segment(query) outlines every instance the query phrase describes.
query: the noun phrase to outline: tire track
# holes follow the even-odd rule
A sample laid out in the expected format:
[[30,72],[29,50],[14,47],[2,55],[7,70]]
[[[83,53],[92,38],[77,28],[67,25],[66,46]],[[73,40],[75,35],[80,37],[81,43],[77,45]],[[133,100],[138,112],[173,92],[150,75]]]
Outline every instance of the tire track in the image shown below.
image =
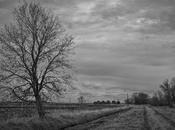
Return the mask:
[[121,109],[115,112],[111,113],[107,115],[103,115],[95,119],[84,122],[77,124],[73,124],[65,127],[60,130],[69,130],[73,129],[77,130],[76,127],[83,126],[81,125],[88,126],[88,130],[89,129],[92,127],[95,128],[93,127],[97,127],[106,121],[104,121],[106,117],[107,119],[112,118],[114,118],[112,117],[116,115],[114,114],[122,113],[126,112],[132,109],[132,107],[128,107],[130,108],[122,109]]
[[146,107],[144,106],[143,110],[144,109],[143,115],[144,119],[144,124],[143,127],[144,125],[144,130],[152,130],[148,122],[148,119]]
[[172,126],[173,126],[175,130],[175,122],[160,112],[152,107],[150,107],[155,113],[159,115],[164,119]]

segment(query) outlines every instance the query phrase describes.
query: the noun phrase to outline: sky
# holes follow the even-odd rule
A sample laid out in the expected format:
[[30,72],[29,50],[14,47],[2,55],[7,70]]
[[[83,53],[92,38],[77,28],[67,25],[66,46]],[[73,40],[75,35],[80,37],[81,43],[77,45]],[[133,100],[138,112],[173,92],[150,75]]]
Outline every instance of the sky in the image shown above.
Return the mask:
[[[88,102],[91,102],[95,100],[124,100],[128,92],[130,96],[134,92],[144,92],[151,94],[158,90],[160,84],[166,79],[170,79],[175,76],[175,0],[40,0],[41,4],[45,7],[52,10],[55,15],[57,15],[69,34],[74,35],[74,41],[76,44],[75,53],[73,57],[73,62],[75,74],[74,88],[68,91],[67,94],[59,101],[64,101],[75,102],[77,97],[83,95]],[[19,5],[19,0],[0,0],[0,25],[6,24],[14,20],[11,13],[18,3]]]

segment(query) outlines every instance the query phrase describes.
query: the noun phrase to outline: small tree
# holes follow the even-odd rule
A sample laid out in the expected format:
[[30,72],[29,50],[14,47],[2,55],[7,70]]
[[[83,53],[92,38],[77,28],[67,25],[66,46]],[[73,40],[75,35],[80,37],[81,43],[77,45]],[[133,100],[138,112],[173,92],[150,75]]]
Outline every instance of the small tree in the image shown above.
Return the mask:
[[78,97],[78,103],[82,104],[85,103],[85,98],[83,96],[79,96],[81,97]]
[[164,93],[164,95],[168,103],[169,107],[172,107],[172,92],[171,83],[170,85],[169,80],[165,80],[160,86],[160,87]]
[[108,100],[107,99],[106,104],[111,104],[110,100]]
[[171,89],[172,99],[175,104],[175,78],[172,78],[171,81]]
[[167,105],[166,99],[165,98],[162,92],[160,91],[158,91],[155,93],[154,94],[149,100],[149,103],[152,105],[156,106],[160,106]]
[[117,103],[114,99],[112,102],[112,104],[116,104]]
[[120,104],[120,101],[118,99],[117,104]]
[[9,25],[4,27],[4,28],[0,33],[0,49],[1,59],[0,63],[1,67],[1,88],[8,89],[17,97],[21,100],[27,101],[30,100],[36,100],[36,107],[40,118],[44,118],[44,110],[42,104],[42,100],[50,94],[56,93],[60,94],[61,90],[70,83],[69,80],[71,76],[68,70],[72,67],[69,65],[68,55],[72,47],[73,42],[73,38],[69,36],[64,33],[65,32],[57,18],[50,12],[41,6],[39,3],[33,2],[29,3],[25,2],[15,9],[14,12],[15,23]]

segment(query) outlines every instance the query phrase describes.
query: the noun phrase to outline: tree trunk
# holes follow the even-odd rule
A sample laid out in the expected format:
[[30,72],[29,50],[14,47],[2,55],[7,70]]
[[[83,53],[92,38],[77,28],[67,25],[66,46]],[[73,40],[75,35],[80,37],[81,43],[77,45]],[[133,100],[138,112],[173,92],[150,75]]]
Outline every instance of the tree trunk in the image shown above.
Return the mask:
[[38,94],[39,95],[35,96],[36,104],[37,111],[40,119],[43,119],[45,116],[44,108],[43,107],[40,95]]
[[168,100],[167,98],[169,107],[173,107],[171,95],[170,97],[170,93],[168,96]]
[[173,104],[171,100],[169,102],[169,107],[172,108],[173,106]]

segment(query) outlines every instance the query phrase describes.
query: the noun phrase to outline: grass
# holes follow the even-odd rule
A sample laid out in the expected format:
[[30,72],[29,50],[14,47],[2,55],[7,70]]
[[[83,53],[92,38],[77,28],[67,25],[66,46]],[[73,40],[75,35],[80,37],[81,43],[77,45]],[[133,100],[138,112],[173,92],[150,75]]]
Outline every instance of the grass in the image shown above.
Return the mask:
[[15,108],[11,109],[7,108],[0,108],[0,121],[6,121],[13,118],[18,118],[29,117],[33,117],[31,116],[36,115],[36,110],[34,109],[26,108],[28,109],[19,108]]
[[11,119],[9,119],[1,123],[0,124],[0,130],[56,130],[60,129],[74,125],[81,123],[87,122],[91,120],[93,120],[102,116],[104,116],[113,113],[122,109],[126,109],[126,107],[118,107],[106,108],[102,108],[98,109],[95,107],[94,111],[92,108],[88,110],[88,109],[77,109],[72,110],[68,109],[61,110],[57,110],[51,109],[53,110],[47,110],[47,114],[45,119],[41,120],[36,116],[29,117],[25,117],[19,118],[19,117]]
[[[6,121],[15,117],[16,118],[28,117],[32,117],[33,115],[37,115],[37,113],[34,104],[32,105],[28,105],[22,106],[21,104],[17,103],[0,103],[0,121]],[[74,112],[78,111],[78,112],[82,110],[98,110],[106,108],[115,108],[123,105],[110,105],[102,104],[98,105],[90,104],[62,104],[57,104],[53,103],[51,104],[45,104],[45,110],[48,112],[53,111],[51,112],[58,111],[58,110],[65,113],[66,112]]]

